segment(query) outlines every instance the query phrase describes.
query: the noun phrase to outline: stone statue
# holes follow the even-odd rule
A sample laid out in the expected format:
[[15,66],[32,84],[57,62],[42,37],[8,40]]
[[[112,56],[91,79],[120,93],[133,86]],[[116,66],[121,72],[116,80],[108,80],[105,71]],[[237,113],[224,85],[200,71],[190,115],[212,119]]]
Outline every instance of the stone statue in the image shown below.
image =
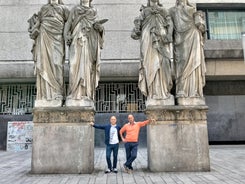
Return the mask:
[[172,81],[170,63],[170,42],[172,42],[172,36],[173,26],[169,15],[167,10],[159,3],[159,0],[148,0],[147,6],[142,6],[140,10],[141,12],[140,16],[134,20],[135,27],[132,32],[131,37],[136,40],[140,38],[141,49],[140,53],[141,59],[141,65],[139,73],[139,87],[141,91],[147,98],[146,106],[151,105],[174,105],[174,99],[170,92],[172,85]]
[[29,23],[29,28],[30,38],[34,40],[34,43],[32,51],[35,65],[34,73],[37,77],[36,82],[37,92],[35,104],[35,107],[58,106],[62,106],[62,102],[64,97],[64,72],[63,72],[65,57],[65,45],[63,35],[64,26],[69,14],[69,10],[64,6],[61,0],[49,0],[48,4],[44,5],[38,13],[33,15],[28,21]]
[[204,105],[205,101],[203,97],[203,88],[205,84],[205,74],[206,70],[205,65],[204,50],[203,45],[204,41],[205,25],[203,15],[200,11],[197,12],[195,7],[186,0],[176,0],[176,6],[171,8],[169,10],[174,26],[174,58],[176,69],[176,94],[177,100],[179,105]]
[[75,6],[71,11],[67,22],[65,26],[65,31],[64,35],[70,51],[69,54],[69,84],[68,95],[66,101],[66,106],[94,106],[93,102],[95,94],[95,89],[98,85],[99,77],[100,52],[103,45],[104,29],[102,25],[108,19],[97,20],[97,12],[91,5],[91,0],[80,0],[80,5]]

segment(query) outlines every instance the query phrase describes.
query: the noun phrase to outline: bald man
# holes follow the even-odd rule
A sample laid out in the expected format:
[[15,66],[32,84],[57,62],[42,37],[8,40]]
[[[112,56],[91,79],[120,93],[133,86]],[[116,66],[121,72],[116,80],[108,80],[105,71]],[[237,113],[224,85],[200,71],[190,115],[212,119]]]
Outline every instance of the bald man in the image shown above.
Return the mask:
[[[106,154],[107,168],[105,172],[105,173],[109,173],[112,172],[116,173],[118,172],[117,167],[117,158],[119,146],[120,137],[119,134],[121,127],[116,124],[117,122],[117,120],[115,116],[111,116],[110,120],[110,124],[102,125],[97,125],[92,122],[89,124],[95,128],[99,129],[103,129],[105,132],[105,138],[106,150]],[[112,167],[111,160],[111,154],[113,151],[113,165]]]

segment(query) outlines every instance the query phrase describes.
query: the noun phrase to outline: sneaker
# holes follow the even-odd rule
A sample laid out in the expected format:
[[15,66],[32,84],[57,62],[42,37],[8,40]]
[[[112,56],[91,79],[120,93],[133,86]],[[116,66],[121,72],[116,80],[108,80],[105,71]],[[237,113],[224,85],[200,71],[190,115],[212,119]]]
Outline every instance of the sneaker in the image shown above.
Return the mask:
[[130,169],[124,164],[123,166],[125,170],[125,172],[129,173]]
[[109,170],[108,168],[105,172],[106,174],[111,172],[110,168]]
[[131,166],[127,167],[131,170],[133,170],[133,167]]
[[132,174],[133,170],[132,169],[128,169],[127,173],[130,174]]
[[114,173],[118,173],[118,172],[117,168],[114,168],[113,171]]

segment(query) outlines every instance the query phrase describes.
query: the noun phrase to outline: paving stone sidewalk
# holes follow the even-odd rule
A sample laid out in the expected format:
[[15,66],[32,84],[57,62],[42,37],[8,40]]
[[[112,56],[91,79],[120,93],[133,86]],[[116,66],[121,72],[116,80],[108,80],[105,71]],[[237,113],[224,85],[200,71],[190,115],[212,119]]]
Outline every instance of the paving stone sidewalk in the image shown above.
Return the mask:
[[30,174],[31,166],[31,152],[12,152],[0,151],[0,184],[224,184],[245,184],[245,145],[225,145],[221,146],[210,146],[211,172],[164,172],[156,173],[150,172],[147,168],[147,148],[139,148],[138,156],[134,163],[134,172],[130,174],[124,172],[123,165],[125,161],[125,152],[123,148],[120,148],[119,153],[118,168],[119,172],[117,174],[113,173],[105,174],[104,172],[106,163],[105,156],[105,149],[101,148],[95,148],[95,171],[91,174],[80,174],[75,175],[69,174],[61,174],[57,175],[53,174],[45,175],[36,175]]

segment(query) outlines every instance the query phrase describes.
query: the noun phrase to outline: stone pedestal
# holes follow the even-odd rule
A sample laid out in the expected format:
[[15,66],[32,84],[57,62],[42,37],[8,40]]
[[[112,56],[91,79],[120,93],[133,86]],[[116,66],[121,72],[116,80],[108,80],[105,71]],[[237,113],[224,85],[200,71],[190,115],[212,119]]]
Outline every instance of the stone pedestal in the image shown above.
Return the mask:
[[94,108],[72,107],[62,107],[58,108],[52,107],[54,108],[35,108],[33,120],[34,124],[33,137],[33,144],[32,159],[31,172],[37,174],[55,174],[59,173],[66,174],[88,174],[93,172],[94,166],[94,129],[89,124],[89,122],[94,121]]
[[154,118],[156,121],[156,123],[148,125],[147,130],[148,165],[149,169],[154,172],[177,172],[200,171],[210,171],[209,149],[207,127],[206,113],[209,108],[206,106],[154,106],[156,107],[147,108],[146,111],[147,118]]
[[162,105],[167,106],[176,104],[175,103],[174,96],[172,95],[170,95],[169,98],[165,99],[147,99],[146,104],[147,109],[148,107],[150,108],[151,106]]
[[58,99],[56,100],[35,100],[35,104],[34,106],[38,108],[47,107],[61,107],[62,105],[62,99]]
[[178,97],[177,99],[177,103],[178,105],[187,106],[202,106],[206,105],[205,102],[205,98],[203,97],[188,97],[190,98],[186,97],[188,98],[184,97]]
[[94,105],[94,101],[88,98],[89,97],[84,97],[81,99],[71,99],[67,98],[65,104],[66,107],[91,107],[95,109]]

